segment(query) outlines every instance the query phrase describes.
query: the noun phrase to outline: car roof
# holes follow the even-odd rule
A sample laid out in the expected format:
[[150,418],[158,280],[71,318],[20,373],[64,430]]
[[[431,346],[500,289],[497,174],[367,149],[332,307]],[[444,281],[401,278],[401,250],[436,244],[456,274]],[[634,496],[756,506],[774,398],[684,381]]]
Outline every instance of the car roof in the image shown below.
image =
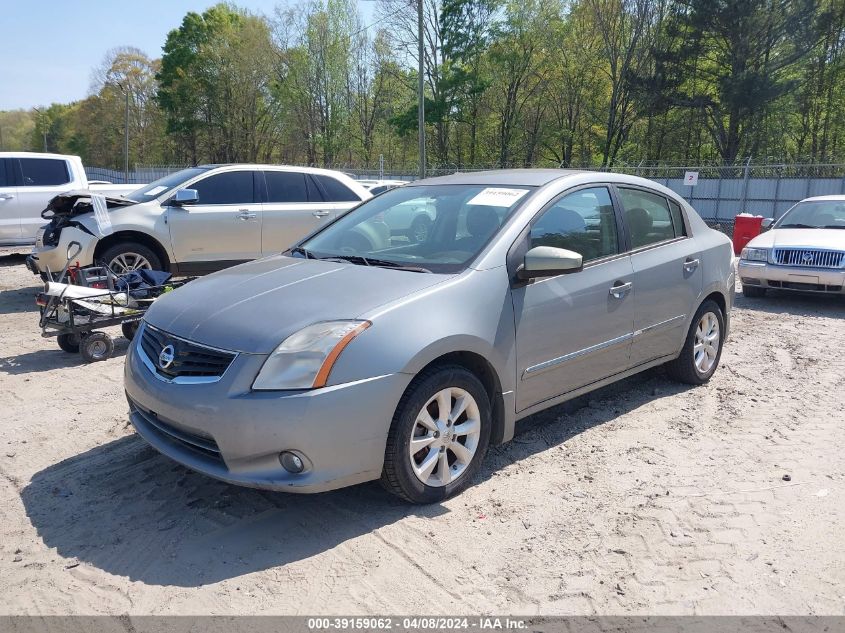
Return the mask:
[[477,185],[507,185],[542,186],[558,179],[577,174],[591,173],[585,170],[565,169],[504,169],[474,172],[461,172],[444,176],[428,178],[423,181],[416,181],[412,184],[454,184]]
[[820,196],[816,196],[807,198],[801,201],[803,202],[829,201],[836,202],[845,202],[845,195],[824,195]]

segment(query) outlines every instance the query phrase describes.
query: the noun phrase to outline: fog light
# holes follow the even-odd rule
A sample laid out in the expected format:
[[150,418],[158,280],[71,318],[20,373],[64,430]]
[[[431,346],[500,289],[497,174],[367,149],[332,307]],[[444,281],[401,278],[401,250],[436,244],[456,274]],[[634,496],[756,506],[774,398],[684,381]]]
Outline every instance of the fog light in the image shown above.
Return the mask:
[[304,469],[304,463],[302,459],[294,453],[287,451],[280,453],[279,458],[281,465],[289,472],[295,474],[301,473]]

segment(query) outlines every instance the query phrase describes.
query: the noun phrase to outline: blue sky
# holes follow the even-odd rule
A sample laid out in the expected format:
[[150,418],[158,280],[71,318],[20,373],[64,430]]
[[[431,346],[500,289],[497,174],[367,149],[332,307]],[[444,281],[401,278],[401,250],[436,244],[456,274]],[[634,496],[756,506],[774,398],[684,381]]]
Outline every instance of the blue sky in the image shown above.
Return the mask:
[[[2,10],[2,34],[0,38],[0,110],[23,109],[57,102],[64,103],[84,98],[88,93],[92,70],[100,64],[108,50],[120,46],[136,46],[151,57],[159,57],[168,31],[178,27],[187,11],[200,12],[215,4],[216,0],[143,0],[131,3],[117,2],[113,0],[31,0],[27,2],[4,2]],[[254,12],[271,15],[279,0],[242,0],[235,3]],[[375,2],[358,2],[366,24],[373,20]]]

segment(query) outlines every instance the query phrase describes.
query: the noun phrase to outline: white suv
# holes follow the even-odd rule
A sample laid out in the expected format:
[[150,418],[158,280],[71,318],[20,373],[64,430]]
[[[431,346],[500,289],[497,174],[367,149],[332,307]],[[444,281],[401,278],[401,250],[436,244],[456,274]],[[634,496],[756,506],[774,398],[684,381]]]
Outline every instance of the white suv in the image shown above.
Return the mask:
[[71,261],[83,267],[103,263],[117,273],[142,268],[169,270],[176,274],[203,274],[281,251],[371,195],[351,178],[339,172],[312,168],[238,164],[221,166],[210,165],[188,168],[156,181],[121,198],[106,198],[108,213],[96,216],[89,192],[71,192],[55,198],[42,216],[51,222],[39,231],[27,265],[36,275],[59,271],[66,264],[70,244],[77,243],[69,252],[79,251]]

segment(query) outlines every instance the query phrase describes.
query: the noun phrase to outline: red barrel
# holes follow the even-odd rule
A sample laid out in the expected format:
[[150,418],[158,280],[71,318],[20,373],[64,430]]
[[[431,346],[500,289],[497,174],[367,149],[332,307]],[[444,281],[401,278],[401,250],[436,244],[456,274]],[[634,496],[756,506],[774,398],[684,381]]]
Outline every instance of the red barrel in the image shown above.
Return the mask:
[[733,236],[733,246],[735,255],[739,255],[744,247],[755,237],[761,233],[761,228],[763,216],[753,216],[745,214],[736,215]]

